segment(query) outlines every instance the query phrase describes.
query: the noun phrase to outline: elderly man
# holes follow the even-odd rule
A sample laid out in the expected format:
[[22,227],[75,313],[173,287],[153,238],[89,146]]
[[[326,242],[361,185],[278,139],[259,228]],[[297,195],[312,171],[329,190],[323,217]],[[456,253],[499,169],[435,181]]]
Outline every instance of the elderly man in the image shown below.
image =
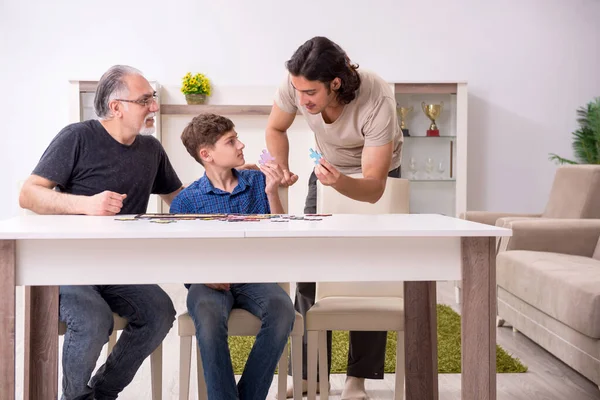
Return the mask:
[[[160,143],[151,135],[154,131],[154,116],[159,108],[156,102],[156,94],[141,72],[131,67],[118,65],[110,68],[99,80],[94,104],[99,120],[90,120],[69,125],[59,132],[46,150],[20,192],[20,206],[40,214],[73,214],[96,215],[136,214],[146,212],[150,194],[159,194],[168,204],[183,187]],[[172,326],[175,316],[173,304],[167,294],[157,285],[100,285],[96,286],[60,286],[59,316],[67,325],[62,357],[63,373],[63,400],[116,399],[118,395],[132,380],[141,364],[162,341]],[[128,324],[104,365],[91,377],[99,355],[113,328],[113,311],[127,319]]]

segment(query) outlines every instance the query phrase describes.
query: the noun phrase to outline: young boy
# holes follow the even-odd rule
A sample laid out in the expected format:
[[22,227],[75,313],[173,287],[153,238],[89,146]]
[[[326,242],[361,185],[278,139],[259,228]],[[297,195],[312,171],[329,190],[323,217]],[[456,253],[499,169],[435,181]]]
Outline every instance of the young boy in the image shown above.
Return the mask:
[[[282,354],[295,319],[295,312],[289,295],[276,283],[224,284],[196,284],[188,285],[187,307],[195,325],[197,341],[200,347],[209,400],[224,399],[258,400],[266,398],[278,361]],[[268,163],[257,170],[235,170],[245,162],[243,153],[244,145],[238,138],[231,120],[214,114],[203,114],[194,118],[184,130],[181,139],[188,152],[205,168],[205,175],[182,191],[173,201],[170,209],[170,213],[206,213],[249,214],[284,213],[278,194],[278,187],[284,174],[276,163]],[[262,324],[238,385],[236,386],[228,345],[228,319],[232,308],[243,308],[261,319]]]

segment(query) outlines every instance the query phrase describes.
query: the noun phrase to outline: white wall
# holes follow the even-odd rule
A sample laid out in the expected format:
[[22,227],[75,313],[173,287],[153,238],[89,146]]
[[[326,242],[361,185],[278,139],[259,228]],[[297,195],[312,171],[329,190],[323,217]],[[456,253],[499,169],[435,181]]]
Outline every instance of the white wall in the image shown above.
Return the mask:
[[[174,168],[185,185],[189,184],[204,174],[204,168],[191,157],[181,142],[181,133],[191,119],[191,115],[174,115],[162,114],[161,119],[161,140]],[[309,177],[314,164],[309,156],[309,148],[314,146],[314,136],[303,118],[298,116],[288,131],[290,146],[289,166],[292,171],[300,176]],[[244,154],[247,163],[257,163],[262,152],[266,148],[265,139],[265,126],[269,116],[228,116],[233,120],[240,139],[245,145]],[[271,104],[276,90],[276,85],[235,86],[223,85],[215,89],[210,100],[210,104]],[[307,180],[303,179],[300,183],[289,188],[289,213],[303,213],[305,200],[307,192]],[[179,86],[173,85],[168,85],[162,89],[165,94],[160,102],[167,104],[180,102],[182,96],[179,92]]]
[[596,0],[558,0],[504,1],[501,5],[474,0],[449,1],[377,1],[350,6],[348,1],[306,2],[231,1],[224,3],[185,0],[169,2],[150,0],[142,2],[72,1],[53,2],[12,0],[0,3],[1,62],[0,71],[3,145],[0,149],[0,181],[5,185],[0,202],[0,218],[17,213],[16,181],[28,175],[52,137],[67,123],[67,80],[80,78],[97,79],[106,68],[115,63],[128,63],[141,69],[150,77],[175,88],[186,71],[205,71],[217,87],[229,85],[276,85],[283,74],[283,63],[304,40],[321,33],[339,42],[356,62],[381,74],[386,80],[469,80],[469,209],[528,211],[540,211],[544,206],[555,168],[547,159],[548,152],[570,155],[570,132],[576,127],[575,109],[600,93],[600,24],[600,3]]
[[[167,87],[169,96],[182,103],[184,97],[176,91],[182,75],[188,71],[204,71],[216,86],[276,86],[284,73],[283,64],[300,44],[314,35],[325,35],[338,42],[359,65],[377,71],[388,81],[417,80],[465,80],[469,82],[469,209],[539,212],[543,209],[556,167],[547,160],[549,151],[570,156],[571,132],[576,126],[575,109],[600,94],[600,3],[596,0],[509,0],[499,3],[476,0],[374,1],[351,5],[349,1],[235,1],[221,2],[193,0],[169,1],[28,1],[6,0],[0,3],[0,102],[1,116],[0,179],[4,189],[0,198],[0,219],[17,213],[17,181],[27,176],[54,135],[68,122],[68,79],[96,79],[110,66],[117,63],[131,64]],[[246,134],[256,134],[252,147],[259,150],[261,130],[254,120]],[[176,336],[172,332],[166,357],[177,358]],[[176,370],[167,368],[165,385],[172,394]],[[122,398],[133,398],[147,383],[138,382]],[[302,204],[301,188],[297,189],[294,210]],[[308,176],[301,176],[302,187]],[[308,139],[293,137],[303,143]]]

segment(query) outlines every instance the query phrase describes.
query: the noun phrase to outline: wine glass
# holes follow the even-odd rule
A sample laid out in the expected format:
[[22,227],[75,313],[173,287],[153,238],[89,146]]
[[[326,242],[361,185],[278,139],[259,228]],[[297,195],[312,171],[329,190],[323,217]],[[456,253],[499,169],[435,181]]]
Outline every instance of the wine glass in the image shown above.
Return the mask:
[[429,157],[428,157],[425,164],[425,169],[427,176],[428,179],[431,179],[431,175],[433,171],[434,167],[434,162],[433,158]]
[[443,161],[440,161],[437,166],[437,172],[439,173],[440,179],[444,179],[444,177],[443,175],[445,171],[446,170],[445,165]]
[[411,179],[415,179],[416,174],[417,170],[417,163],[415,157],[411,157],[409,163],[409,170],[411,173]]

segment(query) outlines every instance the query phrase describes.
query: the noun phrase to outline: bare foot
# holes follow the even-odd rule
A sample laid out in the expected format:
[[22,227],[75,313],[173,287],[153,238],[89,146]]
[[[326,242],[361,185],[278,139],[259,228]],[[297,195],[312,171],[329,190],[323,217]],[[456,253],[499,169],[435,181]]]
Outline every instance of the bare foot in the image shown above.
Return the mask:
[[342,400],[364,400],[368,399],[364,384],[365,380],[364,378],[359,378],[355,377],[347,376],[344,388],[341,397]]

